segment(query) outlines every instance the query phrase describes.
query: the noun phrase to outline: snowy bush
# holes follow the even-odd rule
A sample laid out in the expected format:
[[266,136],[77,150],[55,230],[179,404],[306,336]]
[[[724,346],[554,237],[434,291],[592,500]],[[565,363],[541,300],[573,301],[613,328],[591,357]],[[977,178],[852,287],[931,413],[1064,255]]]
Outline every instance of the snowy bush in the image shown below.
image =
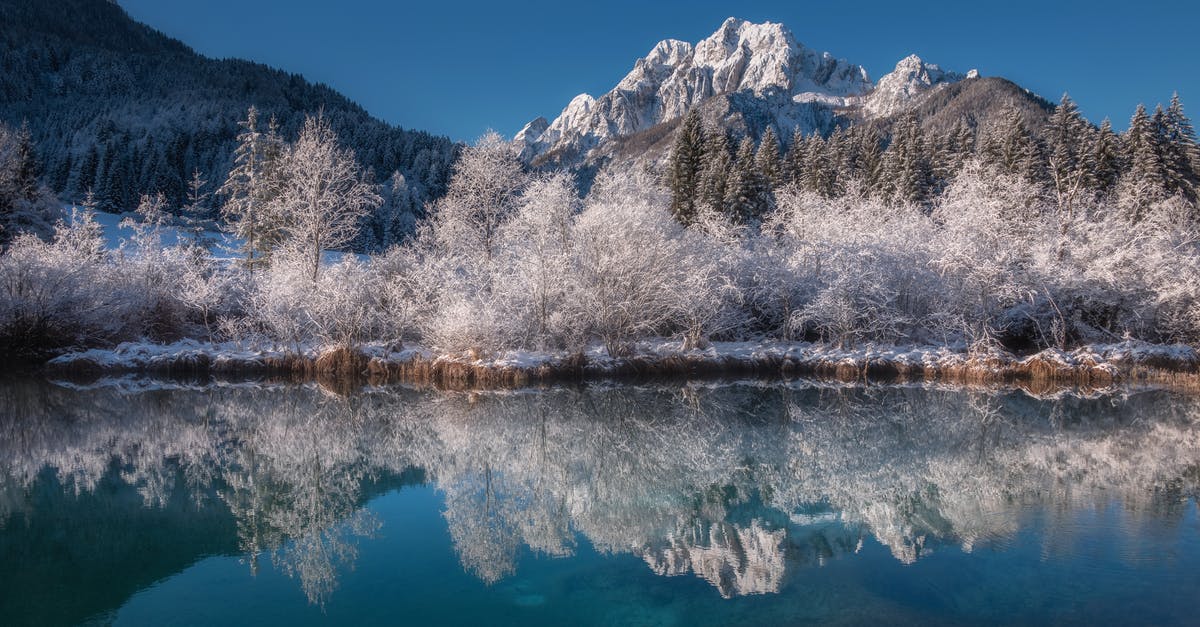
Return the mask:
[[89,214],[75,212],[69,221],[59,223],[50,242],[44,242],[31,233],[19,235],[0,259],[0,353],[17,358],[35,358],[61,349],[101,344],[119,339],[124,323],[119,316],[121,309],[108,285],[110,267],[105,256],[99,227]]

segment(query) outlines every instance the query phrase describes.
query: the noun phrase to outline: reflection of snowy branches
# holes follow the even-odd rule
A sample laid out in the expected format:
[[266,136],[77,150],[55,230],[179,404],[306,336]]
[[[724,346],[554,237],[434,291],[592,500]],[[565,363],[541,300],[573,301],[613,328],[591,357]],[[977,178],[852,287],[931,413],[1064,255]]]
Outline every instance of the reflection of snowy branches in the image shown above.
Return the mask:
[[[522,550],[549,556],[571,556],[581,535],[601,552],[634,554],[663,576],[694,573],[728,596],[777,591],[789,569],[858,551],[869,535],[906,563],[946,544],[968,550],[1016,534],[1029,503],[1063,514],[1119,500],[1135,534],[1140,520],[1183,517],[1183,505],[1200,491],[1200,403],[1164,392],[1095,399],[1068,397],[1044,401],[1017,394],[892,387],[868,388],[736,385],[665,387],[604,387],[471,395],[431,394],[402,389],[370,390],[346,398],[329,395],[314,387],[218,387],[129,394],[110,388],[83,390],[15,384],[0,389],[7,411],[0,424],[0,524],[25,506],[23,495],[47,465],[76,490],[89,490],[111,472],[140,490],[147,506],[157,506],[182,487],[196,498],[215,492],[235,517],[241,550],[252,559],[267,553],[319,604],[336,589],[338,572],[353,566],[360,541],[380,525],[362,509],[364,486],[376,477],[421,467],[445,498],[444,518],[463,567],[489,583],[514,573]],[[1070,524],[1048,533],[1049,550],[1071,550]]]

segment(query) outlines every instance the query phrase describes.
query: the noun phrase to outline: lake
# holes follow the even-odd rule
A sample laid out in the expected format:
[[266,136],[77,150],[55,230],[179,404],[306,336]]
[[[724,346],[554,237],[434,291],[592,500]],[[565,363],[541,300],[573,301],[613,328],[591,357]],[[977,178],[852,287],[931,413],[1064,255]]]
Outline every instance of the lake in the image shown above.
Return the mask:
[[1067,624],[1194,624],[1200,612],[1200,398],[1152,389],[1036,398],[1019,391],[791,383],[598,384],[524,391],[452,393],[395,386],[339,393],[311,385],[193,384],[114,378],[84,385],[38,381],[0,382],[0,625],[227,625],[400,624],[508,625]]

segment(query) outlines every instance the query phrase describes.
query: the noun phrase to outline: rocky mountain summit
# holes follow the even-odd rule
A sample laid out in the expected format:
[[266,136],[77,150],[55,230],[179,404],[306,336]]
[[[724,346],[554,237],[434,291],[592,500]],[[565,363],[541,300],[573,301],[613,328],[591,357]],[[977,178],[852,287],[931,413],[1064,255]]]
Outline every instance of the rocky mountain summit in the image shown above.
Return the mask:
[[662,40],[610,91],[597,98],[587,94],[576,96],[553,122],[540,117],[527,124],[514,138],[523,159],[533,163],[579,164],[610,156],[616,145],[623,145],[627,154],[631,137],[638,153],[646,151],[668,134],[661,126],[679,119],[689,110],[699,107],[706,120],[737,132],[758,134],[769,125],[786,138],[796,127],[806,133],[830,131],[846,118],[883,117],[894,115],[938,87],[978,75],[948,72],[913,55],[899,62],[894,70],[874,84],[863,67],[802,45],[785,25],[768,22],[757,24],[730,17],[711,36],[695,44],[672,39]]

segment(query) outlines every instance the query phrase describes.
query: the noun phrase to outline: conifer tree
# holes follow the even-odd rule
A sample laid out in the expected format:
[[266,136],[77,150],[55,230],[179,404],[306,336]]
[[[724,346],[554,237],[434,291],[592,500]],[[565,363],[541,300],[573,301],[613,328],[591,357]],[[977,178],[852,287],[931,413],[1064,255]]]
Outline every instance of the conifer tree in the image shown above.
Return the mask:
[[15,184],[16,190],[21,197],[32,201],[37,197],[39,188],[38,178],[39,174],[39,167],[33,144],[31,133],[27,123],[23,123],[16,135],[15,157],[16,161],[15,168]]
[[769,126],[764,133],[755,155],[755,194],[756,198],[754,212],[755,218],[760,218],[774,209],[775,203],[775,191],[782,183],[783,172],[782,159],[777,138],[773,130]]
[[786,176],[786,182],[797,187],[802,187],[804,180],[804,173],[806,140],[798,126],[793,133],[790,146],[785,157],[784,165]]
[[733,164],[733,158],[730,152],[728,135],[723,129],[717,128],[706,132],[706,146],[704,152],[702,169],[700,179],[700,202],[717,211],[725,212],[725,198],[727,183]]
[[898,121],[893,133],[892,140],[884,154],[883,175],[886,196],[897,202],[923,203],[927,200],[930,189],[930,165],[922,132],[914,113],[909,112]]
[[252,269],[264,262],[270,249],[279,224],[269,216],[268,204],[272,197],[271,173],[278,159],[278,154],[259,128],[258,110],[252,105],[248,110],[246,119],[239,122],[243,130],[238,136],[238,145],[234,154],[234,164],[224,184],[218,193],[226,199],[222,211],[226,227],[233,235],[243,240],[244,264]]
[[1194,203],[1197,199],[1197,189],[1200,185],[1200,149],[1197,144],[1195,131],[1191,122],[1185,114],[1179,96],[1175,92],[1169,106],[1162,117],[1161,147],[1163,155],[1163,164],[1167,178],[1166,187],[1169,192],[1179,192]]
[[1155,128],[1154,122],[1146,112],[1145,105],[1139,104],[1130,122],[1130,126],[1124,137],[1123,145],[1124,159],[1128,166],[1127,176],[1147,194],[1160,194],[1165,191],[1166,179],[1161,157],[1161,150],[1159,144],[1159,135]]
[[1102,193],[1109,193],[1114,189],[1121,172],[1121,151],[1119,139],[1112,129],[1111,122],[1106,118],[1102,123],[1098,131],[1092,134],[1091,144],[1089,150],[1093,169],[1092,184],[1095,191]]
[[1047,127],[1048,153],[1048,171],[1060,210],[1070,211],[1085,191],[1094,188],[1094,162],[1091,150],[1091,127],[1083,118],[1077,107],[1068,95],[1064,94],[1059,105],[1050,119]]
[[700,193],[700,181],[704,155],[705,139],[700,117],[697,109],[693,109],[685,115],[677,132],[668,167],[668,187],[671,193],[671,212],[681,224],[688,225],[695,219]]
[[752,139],[746,137],[741,141],[731,170],[726,185],[725,202],[726,210],[731,217],[748,224],[756,215],[758,207],[758,195],[757,174],[755,167],[755,147]]
[[806,141],[804,147],[804,188],[827,197],[832,197],[834,193],[835,181],[832,175],[826,140],[814,133]]
[[1041,150],[1018,109],[1010,106],[1003,117],[990,128],[984,139],[981,154],[985,163],[1005,173],[1019,175],[1032,182],[1044,182],[1044,172]]
[[760,142],[755,159],[758,171],[772,190],[782,184],[783,171],[782,158],[777,137],[773,129],[769,126],[765,131]]
[[879,183],[882,172],[884,151],[883,146],[883,139],[878,128],[873,125],[859,126],[854,134],[855,158],[853,176],[859,180],[867,191],[875,189]]
[[838,196],[844,191],[843,187],[850,177],[853,170],[855,159],[855,153],[852,139],[848,130],[844,127],[838,127],[829,137],[826,142],[826,161],[828,170],[827,175],[831,189],[831,196]]

